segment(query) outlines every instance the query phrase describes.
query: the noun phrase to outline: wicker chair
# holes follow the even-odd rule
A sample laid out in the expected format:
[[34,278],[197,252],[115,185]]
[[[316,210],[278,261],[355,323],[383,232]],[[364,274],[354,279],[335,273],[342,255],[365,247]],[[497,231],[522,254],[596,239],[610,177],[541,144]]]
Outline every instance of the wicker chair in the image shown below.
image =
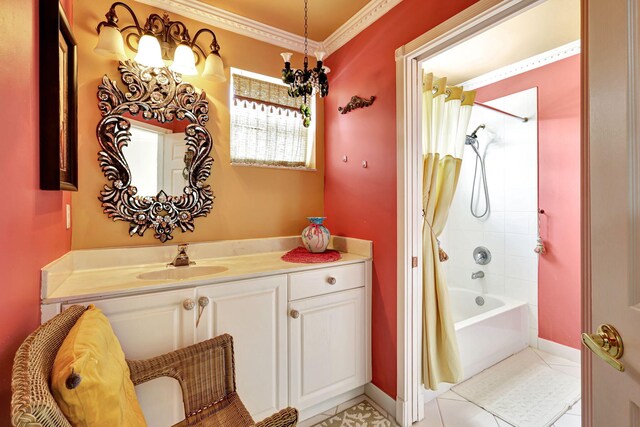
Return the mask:
[[[297,425],[298,412],[292,408],[287,408],[258,423],[254,422],[236,392],[234,366],[233,341],[230,335],[221,336],[147,360],[139,361],[128,361],[132,380],[135,385],[163,376],[173,377],[179,381],[182,391],[186,419],[175,425],[181,427],[211,427],[215,426],[232,427],[250,426],[267,427],[287,427]],[[72,327],[85,310],[83,306],[75,305],[48,321],[27,337],[16,353],[13,366],[11,412],[13,426],[25,427],[71,427],[56,403],[49,389],[49,381],[54,360],[59,348]],[[204,377],[201,372],[211,372]]]

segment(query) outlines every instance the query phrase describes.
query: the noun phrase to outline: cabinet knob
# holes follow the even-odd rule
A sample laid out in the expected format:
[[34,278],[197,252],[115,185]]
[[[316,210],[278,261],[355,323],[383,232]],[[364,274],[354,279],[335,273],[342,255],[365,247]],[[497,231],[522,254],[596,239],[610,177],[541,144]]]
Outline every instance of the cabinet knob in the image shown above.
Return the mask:
[[198,311],[196,323],[196,327],[198,327],[201,319],[201,317],[206,307],[209,303],[209,298],[205,296],[202,296],[198,298]]
[[292,309],[290,312],[290,316],[295,319],[299,318],[299,311]]
[[332,277],[330,277],[327,279],[327,283],[330,285],[335,285],[337,281],[336,278]]
[[193,299],[189,298],[184,300],[182,305],[185,310],[191,310],[195,307],[195,303]]

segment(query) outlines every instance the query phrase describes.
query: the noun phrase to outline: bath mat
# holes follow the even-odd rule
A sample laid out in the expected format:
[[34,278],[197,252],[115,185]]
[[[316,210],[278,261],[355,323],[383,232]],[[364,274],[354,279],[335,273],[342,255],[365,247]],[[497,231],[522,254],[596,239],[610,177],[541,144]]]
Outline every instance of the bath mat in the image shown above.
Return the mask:
[[580,380],[550,367],[532,349],[527,349],[489,368],[468,380],[452,388],[456,393],[496,416],[517,427],[549,427],[580,399]]
[[305,247],[298,247],[288,252],[281,257],[283,261],[295,263],[319,263],[332,262],[341,259],[340,251],[332,250],[327,250],[321,253],[315,253],[309,252]]
[[396,425],[378,411],[368,402],[365,400],[339,413],[328,418],[324,421],[313,426],[314,427],[391,427]]

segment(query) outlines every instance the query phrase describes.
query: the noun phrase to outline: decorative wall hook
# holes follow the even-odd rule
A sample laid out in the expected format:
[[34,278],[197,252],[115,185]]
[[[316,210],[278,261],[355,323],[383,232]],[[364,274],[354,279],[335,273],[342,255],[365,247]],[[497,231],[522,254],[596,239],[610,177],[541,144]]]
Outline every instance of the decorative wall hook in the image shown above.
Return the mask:
[[352,96],[348,104],[344,107],[338,107],[338,111],[342,114],[345,114],[355,109],[367,107],[371,106],[376,98],[375,96],[372,96],[368,99],[363,98],[358,96]]

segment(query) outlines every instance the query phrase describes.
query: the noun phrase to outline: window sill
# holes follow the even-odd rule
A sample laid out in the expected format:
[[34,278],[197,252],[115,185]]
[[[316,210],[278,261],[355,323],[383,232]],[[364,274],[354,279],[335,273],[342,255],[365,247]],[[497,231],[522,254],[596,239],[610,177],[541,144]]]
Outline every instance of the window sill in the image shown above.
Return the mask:
[[317,172],[316,168],[301,167],[283,166],[260,164],[241,163],[237,163],[231,162],[231,166],[238,167],[251,167],[269,169],[275,169],[286,170],[306,172]]

